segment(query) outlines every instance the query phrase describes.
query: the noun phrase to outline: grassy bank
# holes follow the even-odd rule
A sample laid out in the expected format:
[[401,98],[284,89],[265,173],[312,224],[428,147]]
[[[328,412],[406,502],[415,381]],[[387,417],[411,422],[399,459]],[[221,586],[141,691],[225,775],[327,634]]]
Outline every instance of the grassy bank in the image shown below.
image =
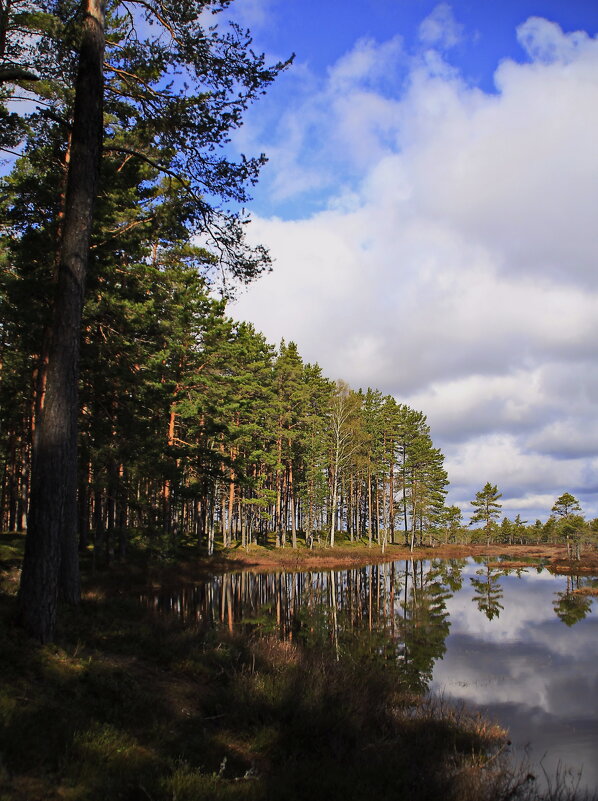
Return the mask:
[[[325,569],[345,568],[376,562],[412,559],[418,560],[436,558],[459,559],[473,556],[483,558],[508,557],[509,561],[519,562],[522,567],[539,561],[556,572],[578,571],[598,574],[598,549],[586,549],[579,560],[568,559],[566,547],[558,545],[508,545],[494,544],[490,545],[474,544],[461,545],[455,544],[416,548],[412,551],[403,545],[388,545],[384,549],[376,545],[370,547],[362,541],[351,543],[345,542],[335,548],[319,547],[311,550],[301,546],[296,549],[253,546],[246,548],[239,547],[216,553],[216,563],[226,569],[259,569],[270,566],[285,569],[309,569],[316,566]],[[211,559],[204,557],[194,561],[199,565],[209,567]]]
[[[331,644],[311,641],[299,632],[285,642],[257,627],[243,632],[205,632],[171,618],[162,618],[141,607],[130,595],[114,593],[116,583],[139,582],[159,568],[140,559],[113,572],[85,576],[85,597],[79,610],[62,609],[56,645],[39,647],[13,625],[20,540],[2,536],[0,612],[0,797],[1,801],[197,801],[201,799],[263,801],[271,799],[381,799],[478,801],[513,798],[538,798],[532,780],[508,767],[505,731],[440,702],[414,696],[404,684],[399,665],[381,653],[347,645],[339,659]],[[565,788],[559,788],[549,798],[574,798]],[[232,557],[222,553],[218,562],[227,564]]]

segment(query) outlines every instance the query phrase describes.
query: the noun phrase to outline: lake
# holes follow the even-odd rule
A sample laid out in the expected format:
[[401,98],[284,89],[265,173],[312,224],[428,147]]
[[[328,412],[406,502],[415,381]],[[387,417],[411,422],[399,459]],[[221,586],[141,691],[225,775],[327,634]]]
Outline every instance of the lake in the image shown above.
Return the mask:
[[541,784],[554,778],[561,765],[582,774],[580,786],[598,790],[598,599],[576,592],[586,586],[596,586],[598,580],[553,575],[539,565],[513,569],[504,564],[468,560],[401,561],[346,570],[296,573],[227,573],[206,581],[142,596],[143,602],[161,613],[176,615],[200,628],[239,627],[278,633],[281,637],[328,642],[341,659],[344,651],[358,643],[378,658],[399,662],[408,685],[465,703],[509,729],[515,755],[525,753]]

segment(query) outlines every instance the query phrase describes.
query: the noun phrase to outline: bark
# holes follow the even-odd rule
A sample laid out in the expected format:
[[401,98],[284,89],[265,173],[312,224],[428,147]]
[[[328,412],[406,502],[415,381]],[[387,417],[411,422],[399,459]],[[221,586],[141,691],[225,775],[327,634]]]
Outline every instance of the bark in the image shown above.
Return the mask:
[[394,496],[394,459],[392,459],[390,464],[389,485],[389,516],[390,536],[390,540],[393,545],[395,544],[395,529]]
[[281,465],[282,465],[282,440],[280,437],[277,441],[277,458],[276,489],[277,493],[276,500],[276,547],[281,547],[282,543],[282,499],[283,481]]
[[331,516],[329,538],[331,547],[334,547],[335,541],[335,527],[337,511],[338,497],[338,478],[336,470],[335,471],[332,481],[331,511]]
[[104,4],[99,0],[84,0],[84,15],[78,72],[75,89],[75,106],[72,133],[72,152],[67,185],[65,211],[48,365],[46,393],[38,430],[33,458],[29,523],[19,596],[19,620],[28,632],[44,643],[53,639],[59,588],[64,599],[75,604],[80,596],[76,528],[76,464],[79,351],[82,308],[94,203],[97,187],[102,136],[103,57],[104,47]]
[[372,494],[371,475],[369,465],[368,467],[367,484],[368,494],[367,498],[368,532],[368,543],[369,547],[372,547]]
[[289,478],[288,482],[289,488],[290,512],[292,531],[292,545],[293,549],[297,549],[297,539],[296,516],[295,502],[293,480],[293,468],[292,461],[289,461]]
[[5,4],[0,4],[0,61],[4,61],[6,49],[6,45],[10,10],[11,4],[11,0],[6,0]]
[[[228,505],[228,528],[225,547],[230,547],[232,543],[234,534],[234,511],[235,489],[235,474],[232,468],[230,472]],[[231,462],[234,458],[234,451],[231,449]]]

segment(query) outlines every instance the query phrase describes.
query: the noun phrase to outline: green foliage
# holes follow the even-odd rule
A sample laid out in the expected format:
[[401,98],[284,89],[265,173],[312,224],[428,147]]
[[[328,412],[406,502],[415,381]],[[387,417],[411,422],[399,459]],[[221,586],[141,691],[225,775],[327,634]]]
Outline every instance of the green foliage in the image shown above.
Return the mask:
[[574,496],[567,492],[565,492],[556,500],[551,510],[556,517],[561,519],[570,517],[576,512],[581,512],[581,508],[579,502]]
[[499,517],[502,506],[498,501],[502,497],[502,493],[499,493],[497,486],[487,482],[482,489],[476,493],[476,497],[471,503],[475,510],[471,517],[470,524],[478,522],[483,522],[486,529],[490,528],[492,522]]

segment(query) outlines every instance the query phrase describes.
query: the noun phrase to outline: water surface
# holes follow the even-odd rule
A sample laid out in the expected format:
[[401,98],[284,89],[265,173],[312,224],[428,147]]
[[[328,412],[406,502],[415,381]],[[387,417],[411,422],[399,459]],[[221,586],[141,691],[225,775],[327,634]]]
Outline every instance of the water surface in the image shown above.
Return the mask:
[[598,788],[598,605],[594,599],[572,593],[575,584],[585,582],[531,569],[522,574],[498,575],[501,596],[498,601],[502,607],[496,615],[480,610],[474,582],[481,567],[469,562],[463,570],[463,589],[446,601],[451,624],[444,657],[435,664],[431,688],[476,706],[508,728],[513,744],[520,750],[526,747],[536,770],[553,776],[559,762],[577,771],[583,769],[581,784],[591,789]]
[[342,658],[343,651],[357,641],[377,657],[399,663],[406,681],[416,689],[437,692],[478,709],[508,729],[516,754],[527,748],[530,763],[542,782],[554,776],[559,763],[582,773],[581,786],[598,790],[598,601],[573,591],[595,580],[551,575],[546,569],[532,567],[515,571],[471,559],[467,560],[402,561],[347,570],[295,573],[228,573],[206,581],[142,597],[144,602],[163,613],[174,614],[199,627],[244,627],[266,632],[277,631],[281,637],[328,642]]

